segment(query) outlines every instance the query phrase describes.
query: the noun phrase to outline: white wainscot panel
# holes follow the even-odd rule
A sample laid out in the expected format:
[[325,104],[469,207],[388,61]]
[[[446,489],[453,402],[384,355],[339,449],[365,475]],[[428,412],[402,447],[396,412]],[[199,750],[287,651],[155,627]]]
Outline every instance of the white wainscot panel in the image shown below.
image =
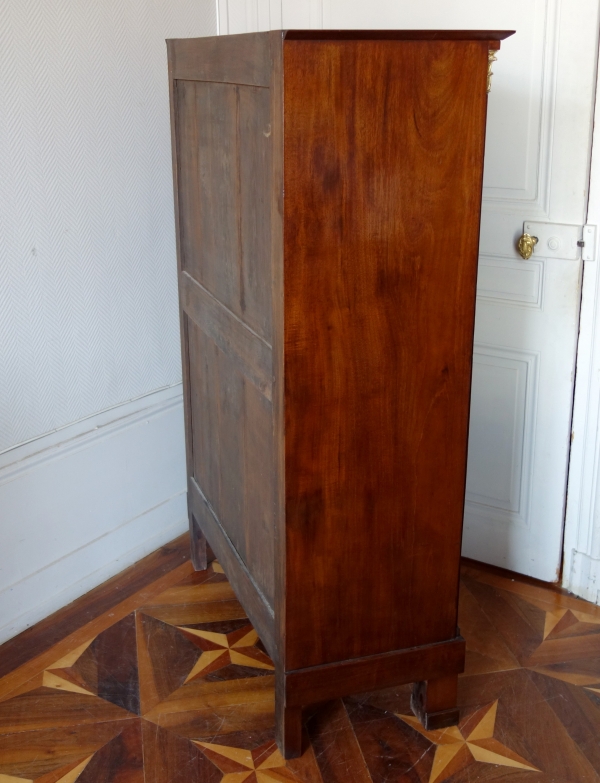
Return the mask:
[[534,416],[532,411],[537,371],[537,355],[523,352],[476,345],[474,354],[466,502],[466,515],[493,522],[525,524],[529,491],[531,460],[530,448]]
[[485,299],[518,305],[540,308],[542,304],[542,298],[544,275],[544,262],[539,260],[517,261],[502,258],[482,256],[479,262],[477,288],[478,297]]
[[0,643],[62,607],[187,530],[185,451],[181,383],[96,415],[0,455],[0,532],[3,556],[0,571]]

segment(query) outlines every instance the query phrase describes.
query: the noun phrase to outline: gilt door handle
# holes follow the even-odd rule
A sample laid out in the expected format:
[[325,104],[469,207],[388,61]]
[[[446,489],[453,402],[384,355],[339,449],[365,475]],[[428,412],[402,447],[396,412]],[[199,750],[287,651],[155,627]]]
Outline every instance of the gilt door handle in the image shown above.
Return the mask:
[[532,255],[534,248],[538,241],[538,238],[527,233],[523,233],[519,239],[517,244],[517,248],[519,253],[523,259],[528,260]]

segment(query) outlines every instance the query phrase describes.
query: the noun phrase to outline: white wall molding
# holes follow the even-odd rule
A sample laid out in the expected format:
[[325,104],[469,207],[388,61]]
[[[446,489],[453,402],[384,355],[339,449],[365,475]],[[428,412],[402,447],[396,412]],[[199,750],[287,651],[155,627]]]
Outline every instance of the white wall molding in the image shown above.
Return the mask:
[[181,383],[94,416],[0,455],[0,511],[3,527],[3,552],[10,552],[10,558],[4,557],[0,568],[0,643],[65,605],[186,530],[187,522],[185,463]]
[[146,394],[62,427],[0,452],[0,485],[11,478],[14,473],[31,467],[41,460],[48,460],[58,455],[63,456],[67,450],[76,449],[89,442],[92,436],[105,437],[111,432],[121,427],[131,426],[134,416],[138,415],[144,417],[150,409],[167,404],[175,404],[181,399],[183,384],[179,383]]
[[326,4],[327,0],[305,0],[301,2],[289,0],[217,0],[218,33],[221,35],[281,29],[320,29],[324,27],[329,8]]

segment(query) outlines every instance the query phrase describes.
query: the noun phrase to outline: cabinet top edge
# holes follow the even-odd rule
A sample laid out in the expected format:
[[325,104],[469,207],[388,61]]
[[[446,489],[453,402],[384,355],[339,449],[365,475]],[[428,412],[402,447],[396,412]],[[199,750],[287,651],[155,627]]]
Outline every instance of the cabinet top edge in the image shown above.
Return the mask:
[[375,30],[328,30],[311,29],[307,30],[286,30],[281,32],[286,40],[494,40],[501,41],[512,35],[516,31],[460,30],[427,30],[405,29]]
[[463,40],[502,41],[517,32],[513,30],[429,30],[403,29],[373,30],[369,29],[359,30],[331,29],[290,29],[288,30],[276,30],[253,33],[243,33],[187,39],[167,39],[167,43],[175,44],[178,42],[189,41],[233,39],[279,35],[286,40],[326,41],[385,40]]

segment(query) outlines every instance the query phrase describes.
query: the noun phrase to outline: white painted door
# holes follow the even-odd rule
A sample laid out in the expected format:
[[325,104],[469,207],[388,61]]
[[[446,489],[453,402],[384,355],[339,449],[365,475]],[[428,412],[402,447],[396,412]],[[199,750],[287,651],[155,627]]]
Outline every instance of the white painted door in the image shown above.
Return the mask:
[[526,220],[583,225],[586,211],[597,49],[598,1],[590,0],[428,0],[283,0],[282,6],[274,0],[220,0],[221,33],[272,27],[514,29],[517,34],[504,42],[498,56],[489,103],[474,362],[469,465],[463,554],[548,581],[556,580],[560,569],[582,261],[548,258],[539,246],[531,260],[523,261],[514,248]]

